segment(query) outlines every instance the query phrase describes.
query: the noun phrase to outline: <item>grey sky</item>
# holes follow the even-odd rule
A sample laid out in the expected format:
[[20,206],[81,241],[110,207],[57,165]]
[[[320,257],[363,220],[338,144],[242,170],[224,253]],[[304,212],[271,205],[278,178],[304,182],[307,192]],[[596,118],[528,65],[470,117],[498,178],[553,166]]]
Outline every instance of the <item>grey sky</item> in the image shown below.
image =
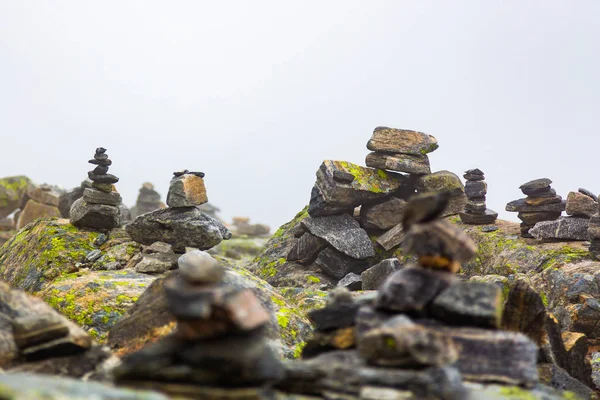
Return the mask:
[[107,1],[101,2],[0,0],[0,176],[26,174],[39,183],[46,182],[72,188],[85,179],[95,147],[105,146],[114,163],[111,171],[121,178],[117,186],[127,204],[133,205],[142,181],[152,181],[164,198],[172,171],[183,168],[205,171],[209,200],[223,210],[223,216],[246,215],[275,227],[290,219],[308,202],[317,169],[323,159],[340,159],[363,164],[372,129],[379,125],[418,130],[437,136],[441,148],[430,155],[433,170],[447,169],[456,173],[479,166],[486,174],[489,188],[487,206],[500,212],[500,217],[514,220],[516,215],[504,212],[504,204],[521,196],[518,186],[527,180],[548,176],[561,196],[581,186],[600,193],[599,161],[600,141],[600,1],[296,1]]

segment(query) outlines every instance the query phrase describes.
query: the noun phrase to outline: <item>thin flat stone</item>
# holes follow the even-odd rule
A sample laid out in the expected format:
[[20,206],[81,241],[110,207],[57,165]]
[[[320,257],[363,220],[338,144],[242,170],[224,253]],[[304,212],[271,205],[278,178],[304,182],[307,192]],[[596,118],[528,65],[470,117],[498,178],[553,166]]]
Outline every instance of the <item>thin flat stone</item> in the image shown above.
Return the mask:
[[377,239],[377,243],[387,251],[388,251],[399,245],[402,241],[405,235],[402,223],[400,223],[395,226],[382,235]]
[[367,148],[372,151],[379,151],[417,155],[424,155],[438,149],[437,139],[430,135],[416,131],[390,128],[388,127],[376,127],[372,136],[367,145]]
[[486,209],[483,214],[469,213],[464,212],[459,214],[462,222],[466,224],[477,225],[486,225],[493,224],[497,219],[498,213],[490,209]]
[[374,249],[367,233],[360,226],[356,220],[346,213],[341,215],[312,218],[305,218],[301,223],[312,234],[323,239],[336,249],[352,258],[359,259],[364,259],[375,255]]
[[520,199],[509,202],[506,206],[505,210],[511,212],[561,212],[565,210],[566,206],[565,200],[560,203],[540,205],[538,206],[533,206],[526,203],[525,199]]
[[549,212],[543,211],[541,212],[519,212],[517,215],[519,219],[529,226],[533,226],[539,222],[546,221],[550,221],[555,220],[560,217],[561,212]]
[[431,172],[429,160],[426,155],[396,154],[383,153],[377,152],[367,154],[365,162],[368,167],[384,169],[418,175],[430,174]]
[[541,179],[536,179],[525,183],[520,186],[519,188],[523,191],[536,190],[543,189],[549,187],[552,183],[551,179],[545,178],[539,178]]
[[21,349],[37,345],[67,336],[69,332],[69,328],[61,318],[50,314],[46,316],[33,315],[21,317],[17,317],[12,320],[13,337],[18,348]]
[[120,194],[117,192],[106,192],[90,188],[86,188],[83,194],[83,198],[87,203],[96,204],[104,204],[108,205],[117,206],[121,203],[122,200]]
[[96,175],[91,170],[88,174],[89,179],[97,183],[113,184],[119,181],[119,178],[114,175],[110,174],[100,175]]
[[562,201],[562,197],[560,196],[551,196],[547,197],[528,197],[524,199],[526,204],[533,206],[539,206],[548,204],[552,204],[561,203]]

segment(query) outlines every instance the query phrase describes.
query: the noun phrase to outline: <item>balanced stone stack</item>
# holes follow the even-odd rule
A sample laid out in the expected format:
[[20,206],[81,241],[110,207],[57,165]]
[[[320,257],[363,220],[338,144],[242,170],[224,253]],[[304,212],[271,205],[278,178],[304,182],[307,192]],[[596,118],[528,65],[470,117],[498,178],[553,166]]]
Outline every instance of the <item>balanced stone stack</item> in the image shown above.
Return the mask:
[[537,239],[544,240],[574,240],[585,241],[589,240],[588,232],[590,220],[598,211],[598,204],[596,196],[584,189],[579,189],[579,192],[570,192],[566,201],[566,209],[567,217],[561,217],[553,221],[544,221],[536,223],[529,233]]
[[96,166],[94,170],[88,172],[88,177],[92,182],[91,188],[84,189],[83,196],[74,202],[70,211],[70,215],[71,223],[78,227],[84,227],[99,230],[109,230],[120,226],[121,222],[121,215],[119,206],[121,203],[121,197],[114,187],[114,183],[118,182],[119,178],[114,175],[107,173],[112,162],[108,157],[105,148],[100,147],[96,149],[94,158],[88,162]]
[[154,185],[149,182],[145,182],[140,189],[136,202],[135,206],[132,207],[131,212],[132,217],[135,218],[140,215],[160,209],[165,208],[165,204],[161,202],[161,197],[159,193],[154,189]]
[[191,172],[187,170],[174,172],[167,197],[167,208],[156,210],[139,215],[135,220],[126,226],[126,230],[133,240],[144,245],[150,245],[155,242],[169,243],[175,253],[184,253],[187,247],[203,250],[207,250],[217,245],[223,240],[231,239],[231,232],[220,222],[197,208],[208,201],[202,172]]
[[493,284],[474,282],[461,282],[454,273],[475,254],[476,246],[464,232],[440,217],[449,200],[449,193],[420,195],[407,203],[403,220],[405,231],[404,249],[418,257],[418,262],[397,270],[388,277],[374,296],[364,295],[355,299],[338,289],[330,295],[333,299],[322,309],[309,313],[316,327],[315,337],[307,342],[303,355],[304,360],[286,365],[286,377],[278,386],[283,390],[332,398],[424,398],[447,399],[485,398],[469,392],[463,381],[504,384],[531,387],[538,382],[537,362],[538,352],[537,345],[522,333],[500,331],[503,301],[501,288]]
[[[599,206],[595,215],[593,215],[589,222],[588,231],[588,236],[590,241],[590,245],[589,250],[591,254],[596,260],[600,260],[600,202],[598,202]],[[598,200],[597,196],[595,200]]]
[[518,218],[523,222],[520,224],[522,237],[530,238],[534,237],[529,233],[530,229],[534,227],[536,223],[544,221],[553,221],[559,218],[562,212],[565,210],[566,204],[556,193],[551,187],[552,180],[545,178],[541,178],[526,183],[520,186],[520,190],[528,197],[510,202],[506,206],[506,211],[513,212],[518,212]]
[[251,289],[232,286],[222,282],[226,270],[207,253],[195,251],[181,256],[179,273],[165,283],[164,288],[169,309],[177,321],[176,331],[152,345],[126,357],[114,372],[117,383],[139,387],[150,387],[187,398],[235,398],[254,399],[271,398],[271,385],[282,377],[283,369],[277,353],[265,338],[264,333],[270,317]]
[[465,172],[464,178],[466,179],[465,189],[465,193],[468,198],[464,211],[459,214],[462,222],[466,224],[478,225],[493,224],[496,220],[499,214],[492,210],[486,208],[487,183],[485,181],[484,173],[478,169],[472,169]]

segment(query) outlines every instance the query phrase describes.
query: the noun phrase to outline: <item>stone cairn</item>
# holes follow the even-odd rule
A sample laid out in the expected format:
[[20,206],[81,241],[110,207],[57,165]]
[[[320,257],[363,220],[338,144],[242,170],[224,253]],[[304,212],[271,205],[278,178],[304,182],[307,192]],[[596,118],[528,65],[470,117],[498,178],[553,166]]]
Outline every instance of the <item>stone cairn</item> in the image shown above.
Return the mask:
[[201,172],[191,172],[187,170],[174,172],[171,180],[167,198],[167,208],[159,209],[139,215],[134,221],[127,225],[125,229],[133,240],[143,245],[149,246],[156,242],[161,242],[170,245],[175,253],[184,254],[187,247],[202,250],[207,250],[217,245],[223,240],[231,239],[231,234],[221,222],[201,211],[198,207],[208,201],[203,178],[205,174]]
[[308,312],[315,327],[314,336],[308,340],[302,354],[303,361],[286,364],[286,377],[278,386],[282,391],[315,395],[328,394],[327,398],[359,398],[364,399],[405,398],[406,392],[412,392],[410,398],[429,398],[455,400],[470,398],[487,398],[472,394],[463,381],[531,386],[538,382],[537,362],[538,354],[537,345],[522,333],[500,331],[502,316],[502,291],[497,285],[478,282],[461,282],[454,273],[475,254],[476,246],[466,234],[446,220],[434,219],[442,213],[449,199],[448,193],[415,197],[406,205],[404,215],[405,236],[404,249],[417,257],[419,262],[399,268],[387,278],[378,292],[353,298],[345,289],[337,288],[332,291],[325,308]]
[[533,238],[529,231],[539,222],[546,221],[553,221],[559,218],[562,212],[565,210],[566,204],[556,193],[551,187],[552,180],[545,178],[541,178],[525,183],[519,187],[527,197],[523,199],[516,200],[511,202],[506,205],[506,211],[513,212],[518,212],[518,218],[522,221],[521,226],[521,236],[527,238]]
[[366,156],[366,167],[343,161],[325,160],[317,172],[316,182],[312,190],[308,210],[310,217],[303,220],[293,232],[297,240],[288,253],[286,261],[304,265],[310,280],[326,286],[338,285],[355,289],[361,289],[361,273],[374,264],[376,254],[368,233],[380,235],[377,244],[388,251],[399,245],[403,237],[401,217],[406,201],[418,191],[423,193],[445,190],[452,194],[444,215],[456,214],[463,210],[466,199],[463,186],[458,176],[447,171],[431,172],[427,154],[438,148],[436,137],[420,132],[382,127],[377,127],[366,145],[372,152]]
[[91,188],[84,189],[82,198],[75,201],[72,206],[70,212],[71,223],[78,227],[83,227],[100,230],[109,230],[120,226],[121,220],[121,215],[119,206],[121,203],[121,197],[114,187],[114,183],[118,182],[119,178],[114,175],[108,173],[109,167],[112,163],[107,154],[105,148],[97,148],[93,159],[88,162],[96,166],[94,170],[88,172],[88,177],[92,182]]
[[131,212],[133,218],[146,213],[154,211],[158,209],[165,208],[165,204],[161,202],[161,198],[159,193],[154,189],[154,185],[149,182],[145,182],[140,189],[136,202],[135,206],[132,207]]
[[236,287],[223,283],[225,271],[210,255],[201,251],[193,251],[181,256],[179,260],[179,273],[165,282],[164,288],[169,309],[178,323],[174,333],[147,347],[124,358],[114,372],[117,383],[131,386],[157,389],[171,394],[194,398],[269,399],[272,384],[283,377],[283,369],[278,354],[265,338],[264,333],[270,317],[250,288]]
[[459,214],[462,222],[466,224],[479,225],[493,224],[496,220],[499,214],[493,210],[487,209],[486,204],[487,184],[485,181],[484,173],[478,169],[472,169],[465,172],[464,178],[466,179],[465,189],[465,193],[468,199],[464,211]]

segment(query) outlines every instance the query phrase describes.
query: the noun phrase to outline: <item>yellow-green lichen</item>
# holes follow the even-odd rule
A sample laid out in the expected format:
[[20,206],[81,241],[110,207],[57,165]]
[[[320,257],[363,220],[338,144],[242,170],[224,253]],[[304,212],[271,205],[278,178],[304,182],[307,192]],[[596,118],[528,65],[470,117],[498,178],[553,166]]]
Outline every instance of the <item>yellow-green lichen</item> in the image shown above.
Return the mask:
[[319,283],[322,281],[319,278],[311,275],[309,275],[308,277],[307,275],[307,280],[312,283]]
[[514,400],[535,400],[537,399],[535,395],[525,389],[515,386],[504,386],[499,388],[499,393],[503,396],[509,399]]

